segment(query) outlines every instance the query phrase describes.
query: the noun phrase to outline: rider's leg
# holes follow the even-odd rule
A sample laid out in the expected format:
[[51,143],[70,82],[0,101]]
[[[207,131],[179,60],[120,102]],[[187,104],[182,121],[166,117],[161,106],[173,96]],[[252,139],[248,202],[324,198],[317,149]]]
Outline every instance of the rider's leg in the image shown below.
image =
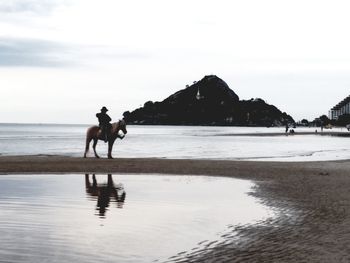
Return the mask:
[[105,143],[106,142],[108,141],[107,135],[108,137],[107,133],[107,129],[106,126],[101,126],[101,136]]
[[105,142],[108,142],[108,140],[110,136],[110,127],[109,126],[105,126]]
[[107,124],[105,127],[106,135],[106,139],[108,142],[111,136],[112,125],[111,124]]

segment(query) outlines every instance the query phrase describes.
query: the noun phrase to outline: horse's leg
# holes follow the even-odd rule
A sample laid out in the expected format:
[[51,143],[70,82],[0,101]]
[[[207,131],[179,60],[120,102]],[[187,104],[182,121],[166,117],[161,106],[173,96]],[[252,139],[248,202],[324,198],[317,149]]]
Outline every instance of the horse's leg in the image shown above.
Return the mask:
[[96,187],[97,187],[97,182],[95,174],[92,175],[93,182],[93,186]]
[[97,138],[94,138],[93,147],[94,153],[96,158],[100,158],[98,155],[96,151],[96,147],[98,140]]
[[107,183],[108,187],[113,187],[113,181],[112,174],[108,174],[108,176]]
[[87,189],[90,185],[89,176],[89,175],[90,174],[85,174],[85,183]]
[[86,145],[85,149],[84,158],[86,158],[87,154],[87,153],[89,150],[89,146],[92,139],[91,137],[87,137],[86,140]]
[[112,154],[112,150],[115,139],[116,138],[109,140],[108,143],[108,159],[113,159]]

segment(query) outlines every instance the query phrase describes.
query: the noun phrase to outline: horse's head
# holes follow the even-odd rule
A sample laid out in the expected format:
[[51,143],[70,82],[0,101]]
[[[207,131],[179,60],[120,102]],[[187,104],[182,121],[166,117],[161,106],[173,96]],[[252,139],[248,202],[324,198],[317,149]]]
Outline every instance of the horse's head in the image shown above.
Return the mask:
[[127,134],[126,123],[124,119],[120,120],[119,119],[118,125],[119,129],[125,134],[123,135]]

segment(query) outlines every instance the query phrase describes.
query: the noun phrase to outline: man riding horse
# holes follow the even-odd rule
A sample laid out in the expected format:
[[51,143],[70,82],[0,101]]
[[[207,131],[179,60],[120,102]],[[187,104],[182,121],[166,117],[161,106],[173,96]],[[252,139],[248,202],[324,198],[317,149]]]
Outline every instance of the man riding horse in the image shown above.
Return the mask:
[[[114,142],[118,138],[123,139],[127,133],[126,124],[126,120],[122,119],[114,123],[110,124],[111,118],[105,113],[109,110],[105,107],[102,108],[100,113],[95,114],[99,121],[99,126],[95,125],[87,129],[86,138],[86,143],[84,157],[85,159],[89,150],[89,146],[91,141],[93,140],[93,148],[96,158],[100,158],[99,157],[96,151],[96,146],[99,140],[103,140],[108,143],[108,158],[112,160],[112,150]],[[120,130],[123,134],[119,134]]]
[[101,137],[103,138],[104,142],[107,142],[109,137],[110,131],[112,126],[110,123],[111,119],[112,120],[108,114],[106,112],[109,110],[104,106],[103,106],[100,111],[102,112],[96,114],[96,118],[97,117],[99,122],[99,126],[101,130]]

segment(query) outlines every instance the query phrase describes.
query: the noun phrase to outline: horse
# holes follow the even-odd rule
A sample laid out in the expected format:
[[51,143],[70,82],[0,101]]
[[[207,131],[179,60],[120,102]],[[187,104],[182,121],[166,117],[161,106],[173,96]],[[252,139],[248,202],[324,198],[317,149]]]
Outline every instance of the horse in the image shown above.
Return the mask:
[[[111,124],[111,129],[110,133],[108,137],[108,159],[113,159],[112,155],[112,151],[113,145],[115,141],[118,137],[122,139],[127,133],[125,120],[119,120],[118,122],[114,123]],[[86,140],[86,144],[84,156],[85,159],[88,151],[89,151],[89,146],[92,139],[93,141],[93,147],[94,153],[96,158],[100,158],[96,151],[96,147],[98,140],[104,140],[104,139],[101,135],[101,130],[99,126],[93,126],[87,129]],[[118,134],[120,130],[124,133],[123,137]]]

